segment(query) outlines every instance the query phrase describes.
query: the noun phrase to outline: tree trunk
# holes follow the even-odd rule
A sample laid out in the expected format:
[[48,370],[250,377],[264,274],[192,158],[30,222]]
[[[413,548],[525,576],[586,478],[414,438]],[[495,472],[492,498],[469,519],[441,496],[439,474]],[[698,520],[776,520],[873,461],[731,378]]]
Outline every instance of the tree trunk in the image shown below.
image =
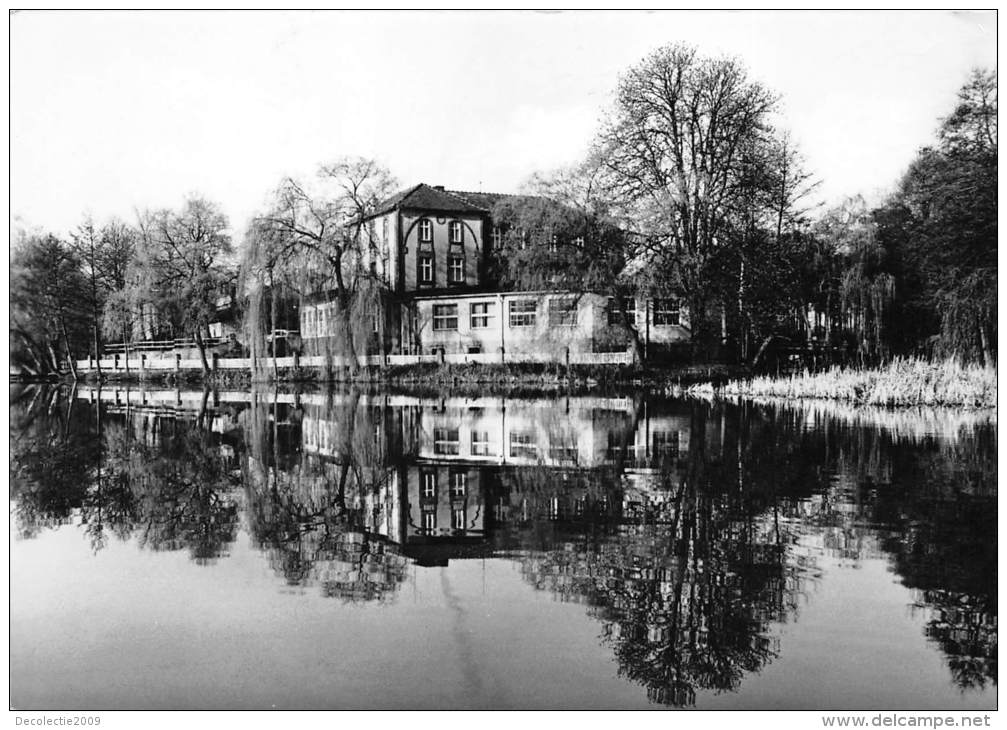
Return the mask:
[[194,338],[199,352],[203,373],[205,378],[208,378],[210,374],[210,367],[206,355],[205,343],[202,336],[200,327],[197,327],[194,332]]
[[351,296],[349,292],[341,290],[338,297],[339,309],[339,318],[343,331],[346,347],[350,373],[355,374],[358,370],[358,364],[350,310]]
[[129,366],[129,348],[127,334],[127,328],[124,323],[122,326],[122,337],[124,357],[124,362],[127,376],[128,378],[130,373]]
[[984,366],[989,366],[991,363],[991,352],[987,333],[982,321],[978,321],[978,327],[980,339],[982,362]]
[[75,359],[70,347],[67,330],[64,317],[60,316],[60,324],[64,343],[71,372],[74,382],[78,381],[78,377]]
[[279,382],[277,358],[276,323],[276,318],[277,296],[274,282],[272,269],[269,269],[269,276],[271,297],[270,306],[270,326],[271,334],[270,338],[272,351],[274,382]]

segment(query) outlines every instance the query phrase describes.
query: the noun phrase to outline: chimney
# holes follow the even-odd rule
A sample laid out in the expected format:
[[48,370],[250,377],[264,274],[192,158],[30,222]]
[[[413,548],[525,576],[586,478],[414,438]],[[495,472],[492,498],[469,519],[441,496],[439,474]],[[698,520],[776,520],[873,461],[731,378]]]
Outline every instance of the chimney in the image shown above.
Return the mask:
[[444,191],[445,189],[446,188],[442,185],[436,185],[435,184],[434,189],[441,191]]

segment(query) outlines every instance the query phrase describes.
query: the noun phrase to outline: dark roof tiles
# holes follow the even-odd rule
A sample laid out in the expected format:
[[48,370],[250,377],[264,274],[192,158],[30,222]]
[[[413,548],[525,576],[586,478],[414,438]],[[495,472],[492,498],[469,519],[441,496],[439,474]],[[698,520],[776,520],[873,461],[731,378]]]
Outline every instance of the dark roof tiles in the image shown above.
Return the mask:
[[489,208],[481,206],[458,194],[421,183],[414,187],[398,192],[380,203],[369,217],[380,215],[399,208],[464,213],[464,212],[483,213],[489,212]]

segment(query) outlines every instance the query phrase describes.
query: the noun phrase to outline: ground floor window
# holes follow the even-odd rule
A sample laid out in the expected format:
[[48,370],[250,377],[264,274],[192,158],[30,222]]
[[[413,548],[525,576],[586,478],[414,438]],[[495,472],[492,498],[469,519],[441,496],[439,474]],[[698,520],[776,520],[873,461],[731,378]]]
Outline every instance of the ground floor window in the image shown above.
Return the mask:
[[654,316],[653,320],[655,326],[671,326],[680,324],[680,305],[678,299],[654,299]]
[[636,317],[636,300],[632,297],[626,297],[622,298],[609,298],[607,309],[608,326],[623,326],[623,313],[625,313],[626,319],[630,325],[634,325]]
[[458,429],[443,429],[439,428],[434,430],[434,453],[441,455],[457,455],[459,452],[459,433]]
[[471,454],[474,456],[491,456],[489,433],[485,431],[473,431],[471,435]]
[[532,327],[536,325],[537,303],[535,299],[523,299],[509,302],[509,326],[513,328],[516,327]]
[[533,434],[529,433],[512,432],[509,439],[510,447],[510,458],[537,458],[538,453]]
[[440,304],[433,306],[433,327],[434,331],[449,331],[458,329],[458,304]]
[[491,301],[490,302],[474,303],[470,305],[470,328],[488,328],[494,315],[494,305]]
[[550,326],[575,326],[577,321],[577,300],[573,298],[558,298],[549,301],[549,322]]

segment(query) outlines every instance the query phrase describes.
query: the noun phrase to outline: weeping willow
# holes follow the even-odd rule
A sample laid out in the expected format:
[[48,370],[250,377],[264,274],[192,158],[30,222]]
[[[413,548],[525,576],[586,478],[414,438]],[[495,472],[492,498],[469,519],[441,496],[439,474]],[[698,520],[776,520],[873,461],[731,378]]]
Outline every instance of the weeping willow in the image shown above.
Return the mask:
[[241,272],[241,288],[247,298],[243,326],[254,378],[279,377],[271,357],[268,334],[276,329],[276,313],[282,302],[297,300],[302,314],[310,316],[316,326],[316,332],[288,340],[288,344],[302,355],[323,358],[327,379],[333,379],[337,363],[355,372],[362,357],[384,353],[386,289],[375,275],[362,266],[359,256],[349,255],[342,260],[340,272],[332,271],[333,263],[314,249],[298,246],[282,234],[264,225],[253,224],[246,237],[246,247]]

